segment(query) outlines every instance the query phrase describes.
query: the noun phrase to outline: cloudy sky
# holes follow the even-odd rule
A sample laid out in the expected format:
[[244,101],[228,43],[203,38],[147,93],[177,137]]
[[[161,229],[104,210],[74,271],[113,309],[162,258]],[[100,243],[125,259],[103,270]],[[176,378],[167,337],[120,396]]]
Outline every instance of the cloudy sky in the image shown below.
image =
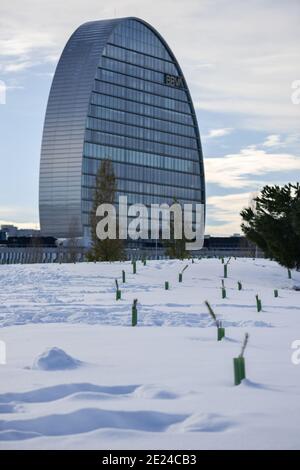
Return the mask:
[[[62,49],[74,29],[83,22],[114,17],[137,16],[151,23],[164,37],[172,48],[184,71],[196,108],[205,159],[208,210],[207,233],[225,235],[240,231],[239,212],[265,183],[283,184],[287,181],[300,181],[300,104],[292,104],[292,84],[300,80],[300,0],[294,0],[169,0],[12,0],[0,0],[0,81],[6,85],[6,104],[0,104],[0,223],[13,223],[25,227],[38,227],[38,186],[39,158],[43,121],[51,81]],[[3,91],[0,84],[0,103],[3,98]]]

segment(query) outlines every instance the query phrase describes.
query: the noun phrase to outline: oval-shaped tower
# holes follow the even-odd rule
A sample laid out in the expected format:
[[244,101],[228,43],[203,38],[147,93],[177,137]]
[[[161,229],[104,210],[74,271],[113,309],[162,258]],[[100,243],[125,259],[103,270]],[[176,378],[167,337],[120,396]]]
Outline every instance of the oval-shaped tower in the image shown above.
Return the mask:
[[46,113],[41,150],[39,203],[42,234],[58,237],[89,237],[89,221],[95,183],[95,176],[103,158],[111,158],[117,179],[118,195],[127,195],[129,204],[137,202],[148,205],[152,203],[173,203],[174,196],[180,203],[205,203],[205,190],[203,161],[199,131],[192,101],[184,76],[174,55],[164,40],[156,30],[141,19],[131,17],[119,19],[89,22],[82,25],[75,31],[67,43],[59,61],[52,83]]

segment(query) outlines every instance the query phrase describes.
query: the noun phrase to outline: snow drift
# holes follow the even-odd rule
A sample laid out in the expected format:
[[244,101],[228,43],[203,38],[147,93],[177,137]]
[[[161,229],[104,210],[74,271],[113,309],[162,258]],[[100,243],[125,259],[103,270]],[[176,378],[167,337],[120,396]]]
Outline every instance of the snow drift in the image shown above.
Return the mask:
[[69,355],[63,350],[57,347],[53,347],[47,349],[40,355],[36,358],[33,364],[33,369],[52,371],[59,370],[63,370],[74,369],[78,367],[82,364],[80,360],[76,359]]

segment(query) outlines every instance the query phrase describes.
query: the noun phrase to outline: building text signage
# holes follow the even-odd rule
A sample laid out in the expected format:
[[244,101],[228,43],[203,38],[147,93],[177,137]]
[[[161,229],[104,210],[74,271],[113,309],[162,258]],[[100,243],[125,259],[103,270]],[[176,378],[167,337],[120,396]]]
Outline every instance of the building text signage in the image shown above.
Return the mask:
[[183,87],[183,77],[179,76],[169,75],[171,74],[165,74],[164,77],[164,81],[166,85],[174,87],[181,88]]

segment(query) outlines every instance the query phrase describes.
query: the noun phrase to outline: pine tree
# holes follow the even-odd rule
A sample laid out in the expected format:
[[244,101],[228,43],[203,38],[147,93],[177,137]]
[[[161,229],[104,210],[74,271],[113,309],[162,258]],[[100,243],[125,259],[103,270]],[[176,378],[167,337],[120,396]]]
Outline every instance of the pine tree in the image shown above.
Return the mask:
[[249,207],[243,210],[241,214],[243,221],[241,227],[246,237],[262,249],[267,257],[276,261],[283,266],[290,269],[300,269],[300,183],[292,184],[290,183],[282,187],[276,186],[265,186],[259,195],[254,199],[255,207]]
[[124,259],[124,245],[123,240],[119,239],[118,234],[118,223],[116,227],[116,239],[111,239],[107,238],[103,240],[99,239],[96,232],[96,228],[98,223],[101,218],[96,216],[96,213],[98,206],[105,203],[114,205],[117,185],[112,162],[108,159],[102,160],[96,176],[96,185],[94,195],[92,211],[90,215],[91,235],[92,243],[91,248],[87,255],[88,260],[93,261],[114,261]]

